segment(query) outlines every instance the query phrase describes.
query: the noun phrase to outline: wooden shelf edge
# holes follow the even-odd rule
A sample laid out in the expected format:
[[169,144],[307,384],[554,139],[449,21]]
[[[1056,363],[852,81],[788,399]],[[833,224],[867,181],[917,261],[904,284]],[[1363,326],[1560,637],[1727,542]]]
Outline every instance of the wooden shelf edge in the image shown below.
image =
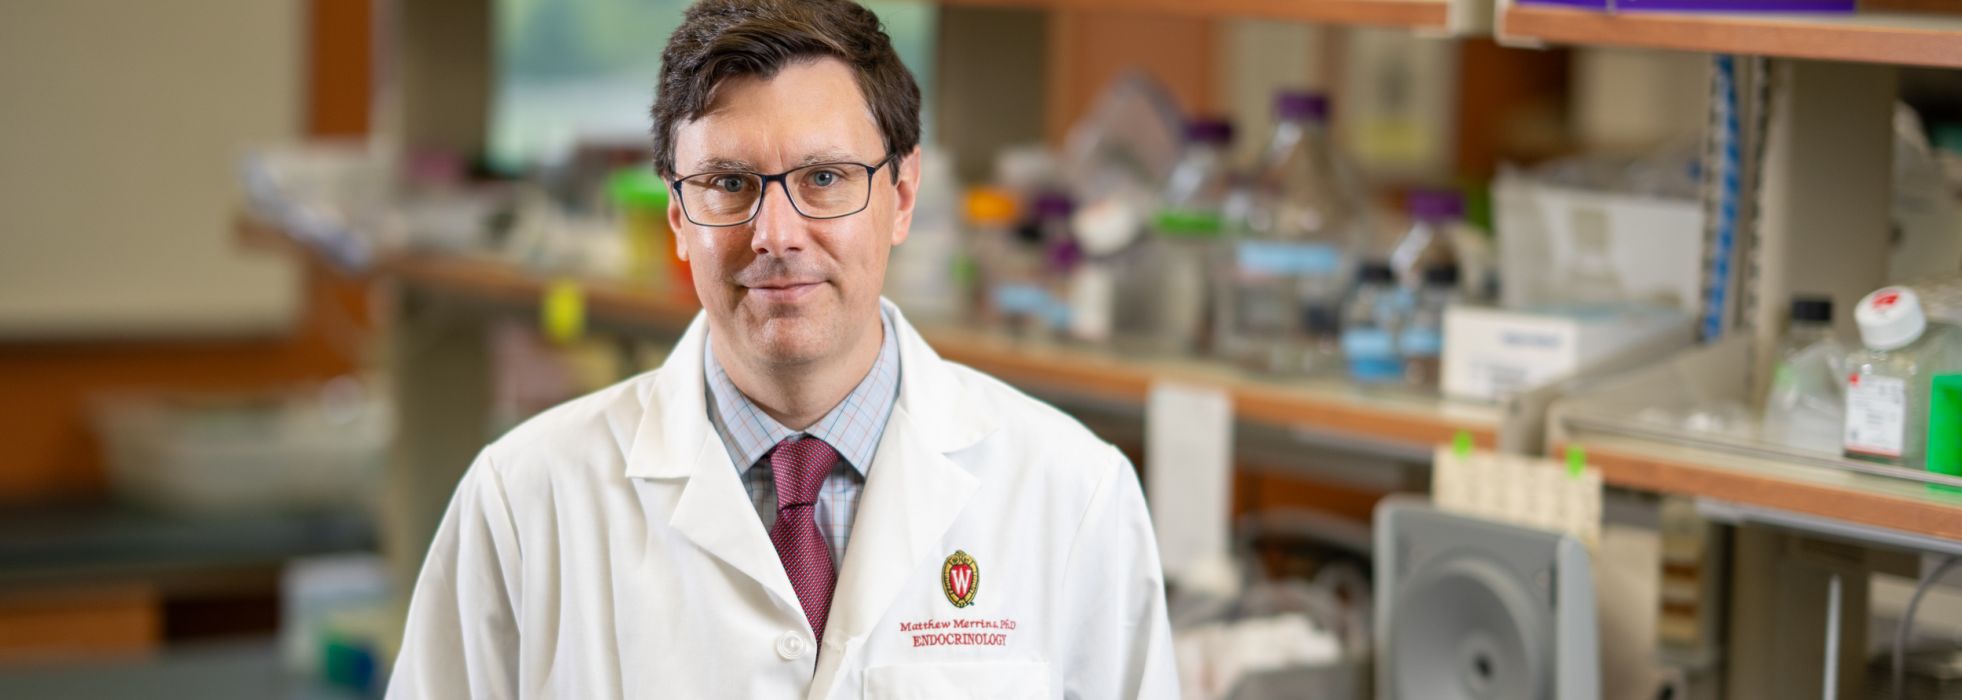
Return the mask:
[[1608,46],[1769,56],[1774,57],[1962,68],[1962,21],[1931,15],[1929,27],[1891,26],[1850,19],[1842,22],[1831,16],[1811,17],[1730,15],[1722,14],[1610,13],[1567,8],[1512,5],[1503,9],[1499,22],[1501,37],[1563,44]]
[[[503,261],[428,253],[394,253],[383,256],[368,269],[356,271],[341,270],[344,275],[360,278],[386,278],[405,284],[448,293],[458,293],[503,304],[529,309],[537,307],[551,280],[518,269]],[[654,287],[616,280],[581,278],[574,280],[579,284],[590,317],[610,323],[679,330],[693,320],[700,307],[696,302]],[[243,247],[290,253],[317,260],[323,257],[319,251],[279,230],[277,226],[241,215],[235,223],[236,238]]]
[[1264,386],[1251,381],[1225,380],[1195,372],[1167,371],[1096,352],[1067,352],[1068,357],[1047,357],[1020,351],[964,333],[922,331],[945,359],[961,363],[1011,383],[1051,387],[1063,391],[1143,404],[1155,380],[1168,379],[1221,388],[1232,398],[1236,418],[1285,428],[1294,427],[1420,446],[1448,444],[1461,429],[1470,433],[1478,446],[1495,449],[1498,441],[1498,426],[1484,422],[1385,407],[1308,393],[1282,386]]
[[[1962,540],[1962,507],[1857,489],[1749,473],[1744,471],[1625,452],[1607,446],[1587,445],[1587,462],[1601,470],[1606,484],[1635,490],[1702,497],[1953,540]],[[1556,453],[1564,452],[1565,445],[1556,446]]]
[[[404,283],[442,292],[461,293],[529,309],[536,308],[554,280],[524,272],[500,261],[467,259],[425,254],[394,257],[384,267],[388,275]],[[701,307],[691,299],[679,297],[666,289],[616,280],[569,277],[566,280],[579,286],[588,319],[605,324],[653,328],[666,331],[679,331],[693,321]]]
[[[1498,428],[1493,424],[1319,396],[1288,388],[1222,378],[1200,370],[1182,371],[1146,365],[1108,353],[1086,350],[1030,351],[996,335],[926,327],[921,331],[940,355],[1015,384],[1047,387],[1121,402],[1144,403],[1153,381],[1164,376],[1221,388],[1232,396],[1238,417],[1281,427],[1297,427],[1423,446],[1448,443],[1459,430],[1469,431],[1477,445],[1496,447]],[[487,301],[499,306],[535,310],[551,281],[496,260],[401,252],[383,257],[368,275],[434,291]],[[680,330],[695,318],[700,306],[652,287],[617,281],[580,279],[590,322],[601,325]],[[269,225],[241,217],[237,231],[242,244],[317,257],[320,253]]]
[[1449,3],[1441,0],[1027,0],[939,0],[944,5],[1105,12],[1138,12],[1224,18],[1257,18],[1327,24],[1358,25],[1434,30],[1448,29]]

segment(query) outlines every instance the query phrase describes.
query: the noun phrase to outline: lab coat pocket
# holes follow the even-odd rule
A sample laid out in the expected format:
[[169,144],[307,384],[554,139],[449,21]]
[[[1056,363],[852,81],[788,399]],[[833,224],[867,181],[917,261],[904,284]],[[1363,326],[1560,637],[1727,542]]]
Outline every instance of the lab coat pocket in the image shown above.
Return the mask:
[[1048,664],[1043,662],[985,662],[981,663],[927,663],[895,665],[869,668],[866,672],[865,700],[1015,700],[1050,697]]

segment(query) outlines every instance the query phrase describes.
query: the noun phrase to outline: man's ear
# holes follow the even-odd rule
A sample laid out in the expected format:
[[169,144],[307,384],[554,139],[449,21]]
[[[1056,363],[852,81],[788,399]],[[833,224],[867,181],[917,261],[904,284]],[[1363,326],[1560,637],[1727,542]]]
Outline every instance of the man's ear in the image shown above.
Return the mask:
[[685,214],[678,200],[678,194],[670,189],[671,196],[667,209],[667,221],[676,249],[676,254],[678,258],[684,261],[688,260],[687,236],[683,227],[686,222]]
[[896,246],[902,243],[908,236],[917,200],[920,183],[923,151],[919,146],[915,146],[911,151],[894,164],[899,174],[899,180],[896,187],[896,197],[895,216],[891,244]]

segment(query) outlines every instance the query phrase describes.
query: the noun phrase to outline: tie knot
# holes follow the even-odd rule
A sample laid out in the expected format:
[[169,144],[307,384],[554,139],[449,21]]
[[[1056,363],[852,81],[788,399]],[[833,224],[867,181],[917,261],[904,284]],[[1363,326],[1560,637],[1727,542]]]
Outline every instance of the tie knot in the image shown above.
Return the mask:
[[823,482],[838,458],[838,453],[824,441],[813,437],[792,438],[780,442],[773,450],[770,458],[777,495],[779,510],[793,506],[814,504]]

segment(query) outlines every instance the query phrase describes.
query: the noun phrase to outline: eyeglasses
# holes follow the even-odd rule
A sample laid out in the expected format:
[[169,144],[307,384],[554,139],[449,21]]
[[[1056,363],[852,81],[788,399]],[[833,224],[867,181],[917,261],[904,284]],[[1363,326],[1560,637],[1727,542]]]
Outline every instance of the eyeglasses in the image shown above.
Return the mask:
[[707,227],[727,227],[749,223],[760,211],[764,192],[769,184],[778,182],[796,211],[806,218],[822,220],[840,218],[858,213],[868,207],[873,174],[891,163],[897,156],[889,155],[875,165],[847,162],[813,164],[776,174],[765,174],[743,171],[706,172],[680,178],[671,185],[687,219],[697,225]]

